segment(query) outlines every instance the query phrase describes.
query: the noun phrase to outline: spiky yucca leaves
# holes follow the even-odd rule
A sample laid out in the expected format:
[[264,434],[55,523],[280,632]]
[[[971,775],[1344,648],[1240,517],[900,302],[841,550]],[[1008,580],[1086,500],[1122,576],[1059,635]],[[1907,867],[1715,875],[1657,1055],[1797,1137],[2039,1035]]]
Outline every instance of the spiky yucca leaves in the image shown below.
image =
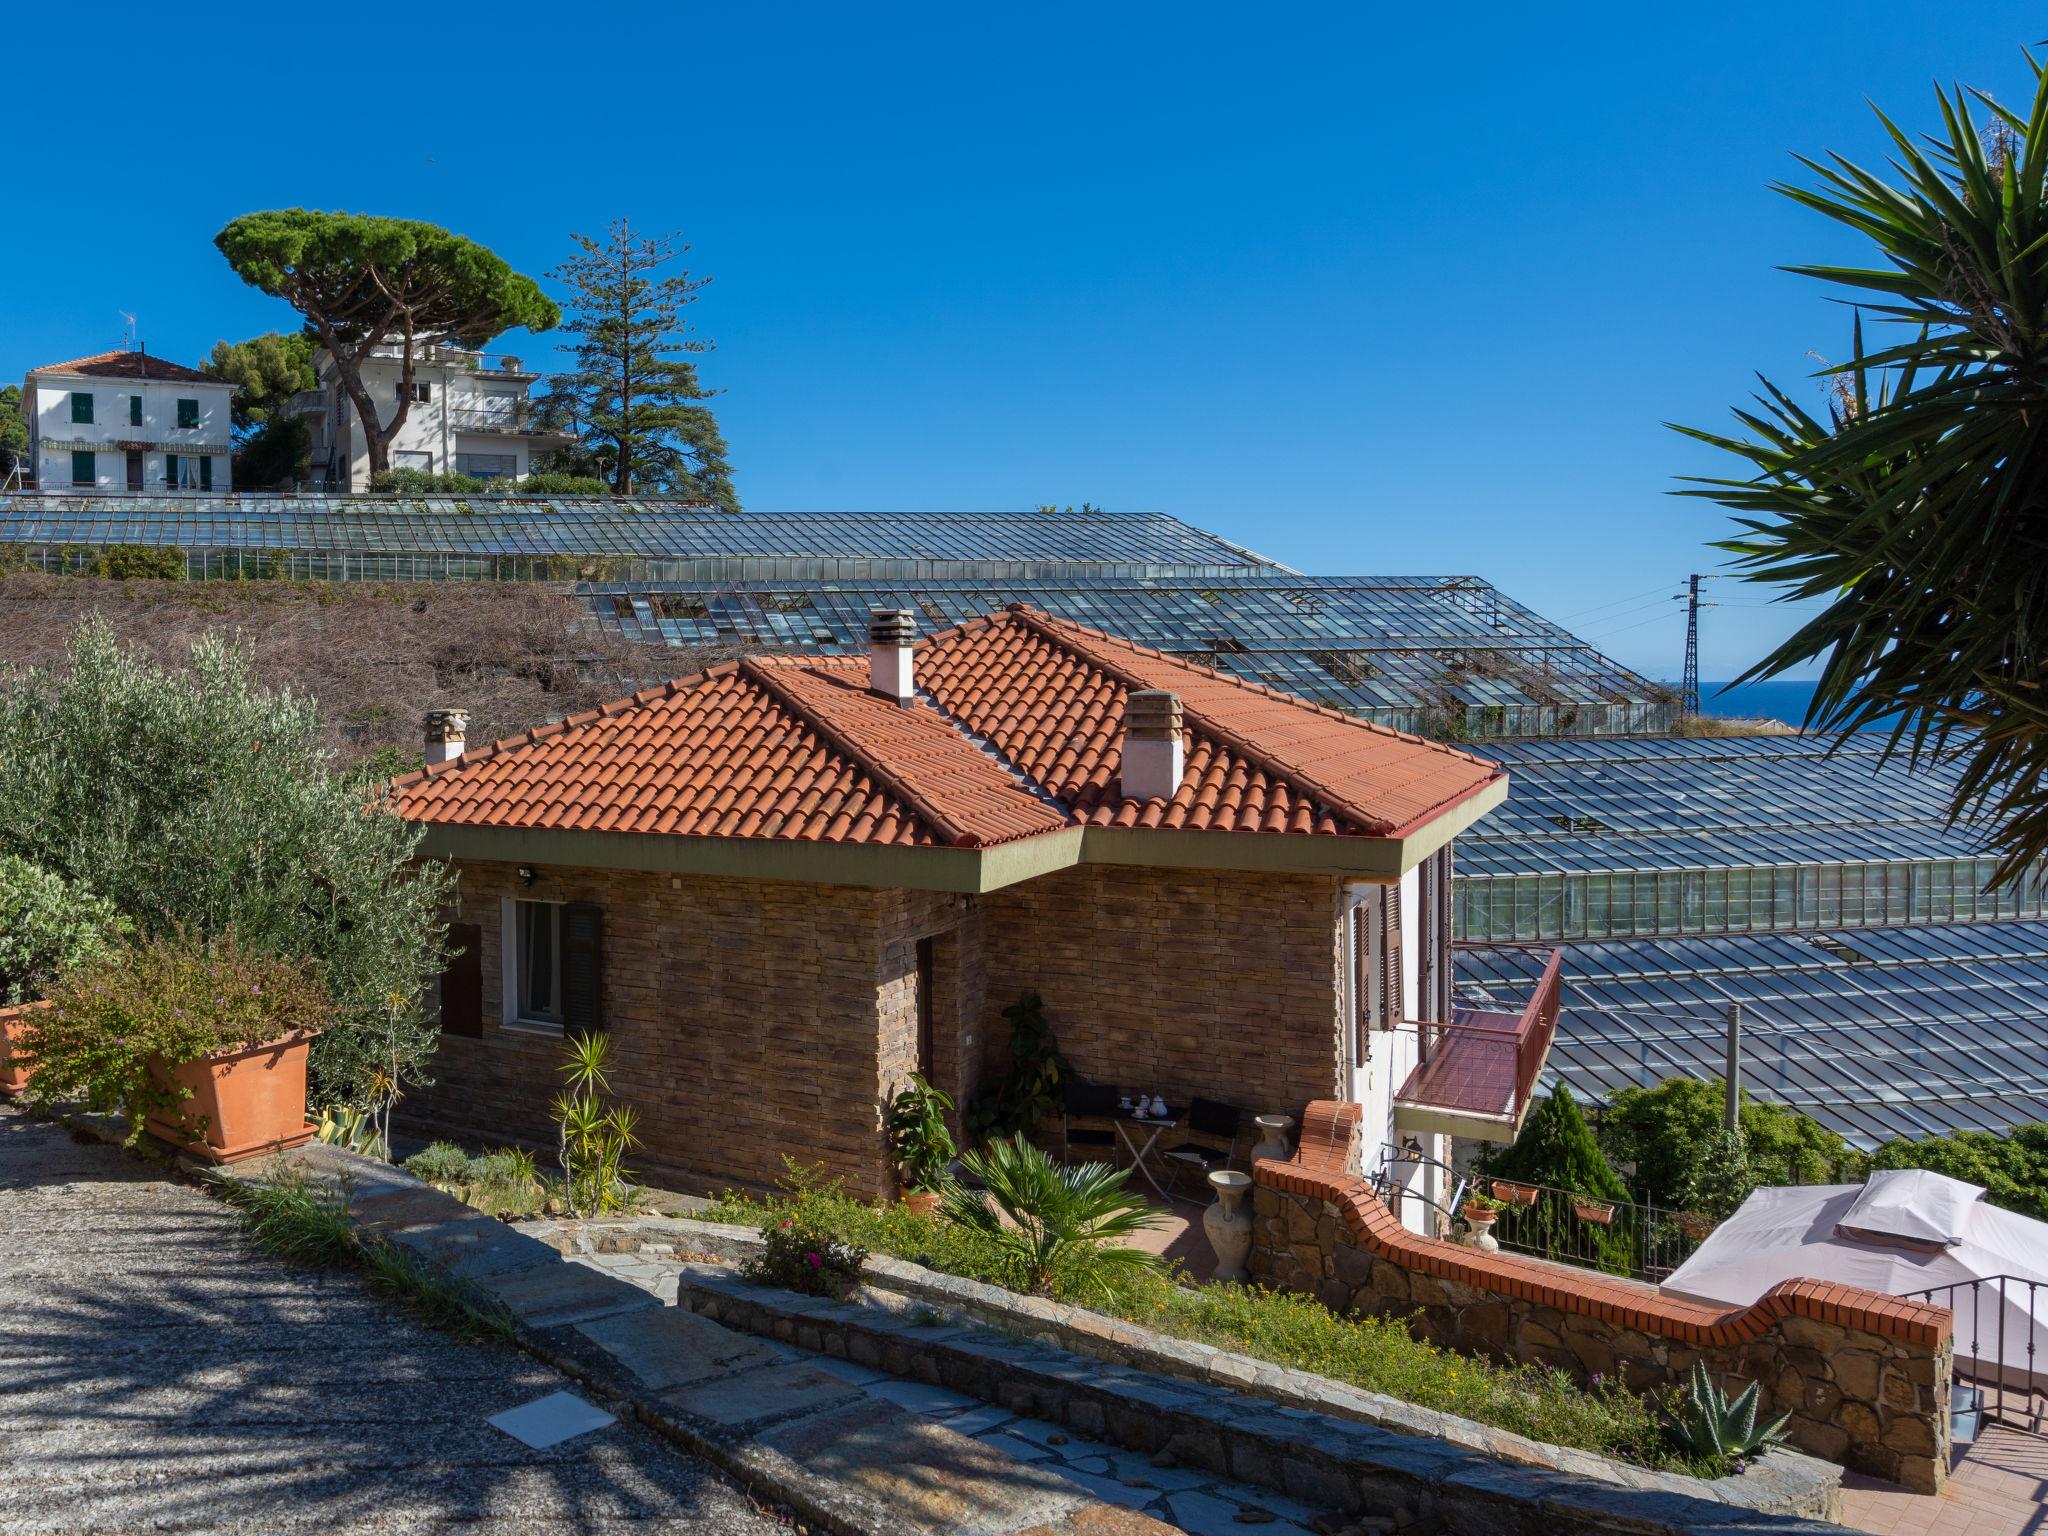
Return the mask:
[[1660,1410],[1667,1432],[1683,1455],[1705,1463],[1727,1465],[1758,1454],[1784,1442],[1789,1413],[1760,1428],[1757,1423],[1758,1383],[1752,1382],[1731,1401],[1712,1380],[1703,1363],[1696,1363],[1689,1377],[1686,1395],[1674,1406],[1666,1403]]
[[[1827,607],[1744,676],[1749,681],[1824,657],[1807,724],[1832,733],[1883,727],[1912,754],[1961,764],[1952,814],[1984,817],[2006,882],[2048,851],[2048,689],[2042,675],[2048,616],[2048,79],[2037,66],[2034,103],[2023,118],[1974,91],[1937,92],[1945,131],[1920,143],[1879,114],[1895,148],[1891,182],[1840,156],[1802,161],[1818,179],[1817,187],[1778,186],[1781,193],[1871,239],[1881,263],[1871,267],[1797,266],[1789,269],[1842,288],[1859,307],[1853,360],[1827,372],[1836,392],[1824,421],[1766,380],[1758,409],[1736,411],[1747,438],[1677,428],[1748,461],[1755,472],[1742,478],[1695,477],[1692,491],[1736,510],[1744,534],[1725,543],[1751,580],[1786,585],[1786,597],[1827,597]],[[1901,329],[1902,339],[1865,351],[1861,314]],[[1991,114],[1987,133],[1971,110],[1973,99]]]
[[[1156,1256],[1121,1244],[1139,1232],[1160,1225],[1163,1218],[1126,1188],[1126,1172],[1098,1162],[1063,1168],[1020,1134],[965,1154],[960,1162],[967,1181],[946,1186],[940,1209],[944,1218],[982,1234],[1016,1266],[1018,1288],[1037,1293],[1114,1295],[1117,1280],[1153,1273],[1161,1266]],[[975,1182],[985,1187],[986,1195],[965,1186]]]

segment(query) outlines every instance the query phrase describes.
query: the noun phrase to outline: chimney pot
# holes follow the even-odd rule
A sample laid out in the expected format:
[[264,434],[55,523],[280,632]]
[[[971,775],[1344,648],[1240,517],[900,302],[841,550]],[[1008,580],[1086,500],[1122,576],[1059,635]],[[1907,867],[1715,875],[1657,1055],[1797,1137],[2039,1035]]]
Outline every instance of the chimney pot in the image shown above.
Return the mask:
[[1126,694],[1121,768],[1121,791],[1125,799],[1170,799],[1180,788],[1184,773],[1183,711],[1178,694],[1163,690],[1136,690]]
[[468,711],[460,709],[436,709],[427,712],[425,718],[425,762],[430,765],[448,761],[462,754],[465,748]]
[[915,625],[908,610],[874,609],[870,618],[870,691],[902,705],[913,704],[915,693],[914,658]]

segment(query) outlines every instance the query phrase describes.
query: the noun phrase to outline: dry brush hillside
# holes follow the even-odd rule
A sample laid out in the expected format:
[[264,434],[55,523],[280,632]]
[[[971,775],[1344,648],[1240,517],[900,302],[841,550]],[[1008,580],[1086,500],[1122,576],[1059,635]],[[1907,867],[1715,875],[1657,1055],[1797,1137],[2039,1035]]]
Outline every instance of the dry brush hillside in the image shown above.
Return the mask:
[[163,665],[180,665],[199,636],[217,628],[245,641],[265,684],[312,695],[320,704],[327,739],[345,765],[387,747],[418,755],[424,711],[443,706],[470,710],[472,742],[498,739],[614,698],[659,677],[684,674],[732,653],[640,645],[597,631],[567,586],[520,583],[345,584],[116,580],[16,572],[0,577],[0,670],[60,661],[72,629],[90,612],[102,614],[118,636]]

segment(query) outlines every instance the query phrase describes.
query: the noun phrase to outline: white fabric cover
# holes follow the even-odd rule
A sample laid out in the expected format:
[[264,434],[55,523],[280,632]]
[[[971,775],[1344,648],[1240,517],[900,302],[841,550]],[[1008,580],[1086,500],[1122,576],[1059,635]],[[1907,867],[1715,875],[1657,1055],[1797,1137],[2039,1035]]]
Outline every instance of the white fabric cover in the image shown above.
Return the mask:
[[1937,1247],[1952,1247],[1965,1242],[1975,1208],[1985,1192],[1984,1188],[1926,1170],[1908,1169],[1873,1172],[1839,1224],[1840,1234],[1881,1242],[1888,1238]]
[[[2003,1355],[2008,1383],[2026,1375],[2030,1332],[2036,1384],[2048,1375],[2048,1224],[1984,1203],[1975,1186],[1925,1173],[1912,1181],[1876,1174],[1869,1185],[1758,1188],[1663,1285],[1663,1291],[1691,1299],[1731,1305],[1751,1305],[1781,1280],[1809,1278],[1900,1296],[2007,1274],[2043,1282],[2031,1303],[2026,1286],[1988,1287],[1928,1299],[1955,1312],[1955,1354],[1989,1375]],[[1961,1225],[1960,1240],[1947,1246],[1905,1235],[1936,1231]],[[1887,1232],[1874,1238],[1843,1230],[1853,1221],[1884,1226]],[[1929,1203],[1901,1208],[1901,1199],[1916,1189]]]

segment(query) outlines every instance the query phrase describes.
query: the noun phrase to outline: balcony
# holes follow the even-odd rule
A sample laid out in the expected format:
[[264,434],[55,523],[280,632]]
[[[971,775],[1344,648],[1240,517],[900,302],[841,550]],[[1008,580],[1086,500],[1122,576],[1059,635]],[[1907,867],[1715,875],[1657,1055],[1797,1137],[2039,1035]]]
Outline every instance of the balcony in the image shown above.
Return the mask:
[[1423,1134],[1446,1134],[1493,1142],[1512,1142],[1520,1131],[1554,1038],[1561,994],[1561,951],[1553,948],[1526,1005],[1518,1013],[1457,1007],[1448,1023],[1415,1023],[1422,1044],[1420,1061],[1394,1096],[1394,1124],[1398,1130]]
[[449,424],[459,432],[522,435],[529,432],[530,414],[522,407],[460,407],[450,406],[447,413]]

